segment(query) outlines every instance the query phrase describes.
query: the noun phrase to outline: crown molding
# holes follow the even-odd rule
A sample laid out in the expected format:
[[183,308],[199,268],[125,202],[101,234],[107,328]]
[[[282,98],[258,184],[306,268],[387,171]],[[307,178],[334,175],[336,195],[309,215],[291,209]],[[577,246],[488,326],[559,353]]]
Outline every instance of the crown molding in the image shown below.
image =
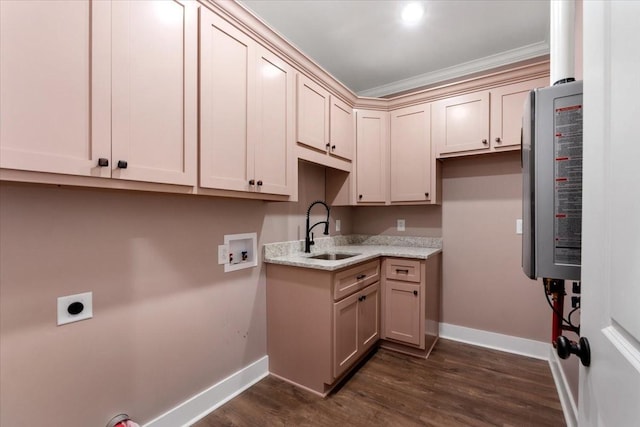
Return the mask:
[[[235,0],[198,0],[200,4],[222,17],[287,62],[299,72],[303,74],[341,100],[354,108],[381,111],[387,111],[424,102],[430,102],[449,96],[485,89],[496,86],[549,75],[549,45],[547,41],[533,44],[438,71],[417,76],[356,94],[251,11]],[[380,93],[367,94],[375,90]]]
[[357,97],[355,93],[311,58],[305,54],[297,47],[250,10],[235,0],[199,0],[200,3],[249,35],[261,44],[286,61],[298,71],[302,73],[348,104],[353,105]]
[[381,97],[431,85],[441,82],[459,78],[472,74],[490,70],[507,65],[543,56],[548,55],[550,50],[548,42],[544,41],[503,52],[479,59],[467,62],[432,72],[423,74],[384,85],[361,91],[356,94],[360,97]]
[[398,95],[386,98],[372,98],[358,97],[354,108],[372,110],[390,111],[427,102],[432,102],[458,95],[490,89],[505,85],[549,76],[549,59],[539,58],[518,64],[513,64],[476,75],[469,75],[462,78],[420,89],[414,89]]

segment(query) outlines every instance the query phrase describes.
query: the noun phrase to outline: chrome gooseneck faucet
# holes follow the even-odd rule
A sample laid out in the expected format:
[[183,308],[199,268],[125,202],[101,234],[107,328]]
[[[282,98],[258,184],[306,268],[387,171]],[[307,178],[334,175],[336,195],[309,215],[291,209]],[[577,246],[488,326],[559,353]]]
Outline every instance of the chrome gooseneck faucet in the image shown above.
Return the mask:
[[[314,244],[312,229],[320,224],[325,224],[323,235],[329,235],[329,223],[330,207],[324,202],[319,200],[313,202],[309,207],[307,211],[306,222],[305,248],[305,253],[311,253],[310,247]],[[326,221],[320,221],[316,223],[310,227],[310,214],[312,207],[317,204],[321,204],[326,208],[327,212],[327,217]]]

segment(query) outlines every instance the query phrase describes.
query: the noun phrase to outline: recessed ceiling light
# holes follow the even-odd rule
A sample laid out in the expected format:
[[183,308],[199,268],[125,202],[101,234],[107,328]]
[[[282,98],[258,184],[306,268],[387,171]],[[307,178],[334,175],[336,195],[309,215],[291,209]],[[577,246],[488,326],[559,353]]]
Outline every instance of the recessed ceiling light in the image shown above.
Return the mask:
[[423,15],[424,10],[421,4],[417,3],[409,3],[403,8],[402,13],[402,20],[407,24],[414,24],[420,21]]

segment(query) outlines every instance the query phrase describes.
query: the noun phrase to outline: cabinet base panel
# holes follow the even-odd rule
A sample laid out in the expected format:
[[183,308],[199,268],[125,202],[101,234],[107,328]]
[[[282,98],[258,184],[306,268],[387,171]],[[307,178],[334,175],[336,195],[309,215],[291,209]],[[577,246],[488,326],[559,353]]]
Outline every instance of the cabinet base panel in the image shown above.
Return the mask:
[[282,376],[270,372],[269,375],[280,380],[309,392],[318,396],[323,397],[323,398],[327,396],[331,390],[331,389],[323,393],[303,385],[295,382]]
[[380,341],[380,347],[389,350],[394,351],[416,357],[425,359],[428,358],[438,339],[438,336],[429,335],[425,335],[425,348],[423,349],[384,339]]
[[331,384],[324,383],[316,388],[301,384],[292,380],[272,372],[269,373],[269,375],[316,395],[324,398],[333,391],[340,388],[361,366],[365,364],[368,359],[376,352],[378,347],[377,345],[373,345],[363,356],[349,368],[335,381]]

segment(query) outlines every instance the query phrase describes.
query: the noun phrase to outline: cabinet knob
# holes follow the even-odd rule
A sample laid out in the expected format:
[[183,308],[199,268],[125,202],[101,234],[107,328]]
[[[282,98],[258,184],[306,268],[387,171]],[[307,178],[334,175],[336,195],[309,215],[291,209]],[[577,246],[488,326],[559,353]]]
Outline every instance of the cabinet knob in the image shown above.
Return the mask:
[[366,274],[361,274],[356,277],[357,280],[361,280],[365,278],[366,276]]
[[102,167],[106,167],[109,166],[109,160],[105,158],[99,158],[98,161],[98,166]]
[[326,143],[325,147],[327,148],[325,149],[329,149],[331,146],[331,144],[330,143]]
[[249,180],[249,185],[253,186],[254,184],[255,186],[255,181],[256,180],[253,179]]
[[495,140],[496,143],[500,143],[502,142],[500,137],[496,137]]
[[482,143],[486,145],[487,143],[488,145],[488,140],[487,139],[483,139],[482,142]]
[[361,194],[357,197],[361,200],[363,197],[363,195]]
[[121,169],[126,169],[128,165],[127,161],[121,160],[119,160],[117,164],[117,167]]
[[258,186],[262,186],[263,185],[263,181],[262,180],[258,180],[257,183]]
[[333,151],[336,149],[336,145],[332,145],[331,148],[332,152]]
[[425,197],[428,198],[429,197],[429,193],[427,192],[425,192]]
[[416,290],[413,291],[414,296],[417,296],[418,295],[418,291]]
[[358,297],[358,301],[360,301],[360,302],[364,300],[364,298],[365,297],[362,296]]

